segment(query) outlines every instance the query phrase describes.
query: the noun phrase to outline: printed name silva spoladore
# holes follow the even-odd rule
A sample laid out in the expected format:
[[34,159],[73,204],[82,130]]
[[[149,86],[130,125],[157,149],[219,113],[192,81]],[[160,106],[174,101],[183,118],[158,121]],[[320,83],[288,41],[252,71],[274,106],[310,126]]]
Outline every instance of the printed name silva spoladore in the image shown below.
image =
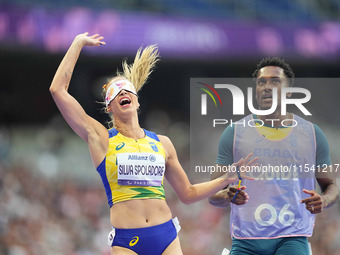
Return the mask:
[[163,176],[164,170],[165,172],[165,168],[164,166],[144,165],[119,165],[119,174],[122,175],[139,175],[158,176]]

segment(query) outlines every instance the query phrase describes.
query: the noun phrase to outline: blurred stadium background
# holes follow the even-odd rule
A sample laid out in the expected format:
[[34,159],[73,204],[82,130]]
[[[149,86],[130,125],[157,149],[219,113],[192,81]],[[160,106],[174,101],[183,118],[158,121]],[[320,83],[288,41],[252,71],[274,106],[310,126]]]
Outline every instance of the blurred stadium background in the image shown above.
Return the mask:
[[[319,77],[330,78],[339,77],[340,63],[340,2],[336,0],[321,1],[299,0],[294,1],[212,0],[119,0],[115,1],[101,0],[94,1],[84,0],[54,1],[30,0],[0,0],[0,255],[76,255],[109,254],[110,249],[106,244],[106,235],[110,231],[109,214],[105,193],[98,175],[92,165],[86,144],[72,132],[60,115],[49,93],[48,89],[58,65],[75,35],[86,31],[103,35],[107,43],[105,47],[87,49],[81,54],[71,82],[70,91],[90,115],[105,124],[108,119],[101,111],[101,86],[121,65],[122,58],[127,57],[132,61],[136,50],[141,46],[158,43],[162,59],[147,85],[140,94],[141,112],[140,117],[141,126],[172,138],[180,159],[192,183],[208,180],[210,175],[198,175],[189,170],[190,141],[189,126],[189,91],[190,77],[249,77],[261,57],[277,55],[285,58],[293,67],[298,77]],[[179,217],[182,227],[180,236],[184,254],[207,255],[221,253],[223,247],[230,248],[229,211],[215,208],[209,205],[207,200],[188,206],[181,203],[166,183],[166,196],[174,215]],[[310,239],[314,255],[329,255],[340,254],[340,206],[338,202],[334,207],[317,216],[314,236]],[[323,129],[329,140],[334,164],[340,162],[339,122],[339,86],[325,91],[322,96],[315,95],[312,99],[315,104],[329,104],[335,111],[315,112],[320,120],[317,124]]]

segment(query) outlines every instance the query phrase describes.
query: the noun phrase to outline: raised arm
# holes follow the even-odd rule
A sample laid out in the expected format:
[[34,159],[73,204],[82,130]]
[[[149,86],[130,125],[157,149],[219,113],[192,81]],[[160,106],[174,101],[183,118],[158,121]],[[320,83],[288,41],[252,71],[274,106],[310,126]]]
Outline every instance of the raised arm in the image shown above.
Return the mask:
[[[210,181],[192,185],[189,180],[185,172],[179,162],[176,151],[170,139],[164,136],[159,136],[160,140],[162,143],[165,149],[167,157],[166,160],[166,169],[165,176],[167,180],[173,188],[179,198],[183,203],[188,204],[196,202],[206,198],[214,194],[218,191],[224,188],[229,184],[236,181],[237,177],[237,174],[229,175],[229,179],[227,173],[215,179]],[[244,158],[237,163],[240,165],[244,163]],[[244,176],[244,174],[243,177],[248,178]]]
[[[88,33],[76,35],[74,40],[59,66],[50,87],[50,91],[57,106],[64,118],[72,129],[84,140],[89,144],[90,151],[95,165],[99,165],[98,161],[102,158],[106,146],[105,139],[100,139],[108,135],[106,128],[101,124],[86,114],[86,113],[79,103],[68,93],[68,89],[73,71],[81,51],[84,46],[97,46],[105,44],[102,37],[97,34],[88,37]],[[94,151],[99,150],[99,153]]]

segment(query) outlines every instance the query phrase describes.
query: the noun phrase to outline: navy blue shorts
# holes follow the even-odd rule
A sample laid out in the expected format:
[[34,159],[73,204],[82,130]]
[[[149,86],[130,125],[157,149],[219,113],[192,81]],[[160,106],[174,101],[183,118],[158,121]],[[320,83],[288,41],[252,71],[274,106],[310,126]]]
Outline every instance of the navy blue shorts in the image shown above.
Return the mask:
[[177,218],[173,219],[175,220],[171,220],[162,224],[150,227],[145,228],[127,229],[120,229],[114,228],[112,232],[109,235],[109,242],[111,246],[117,246],[126,248],[131,250],[140,255],[158,255],[162,254],[167,247],[174,241],[180,228]]

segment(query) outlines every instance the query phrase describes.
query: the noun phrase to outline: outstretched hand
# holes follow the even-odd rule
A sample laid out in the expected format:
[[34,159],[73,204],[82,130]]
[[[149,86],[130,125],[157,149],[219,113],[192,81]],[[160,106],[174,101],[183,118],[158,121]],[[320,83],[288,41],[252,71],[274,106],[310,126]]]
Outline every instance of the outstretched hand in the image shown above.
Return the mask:
[[90,33],[86,32],[85,33],[77,35],[75,38],[75,41],[79,42],[83,46],[97,46],[104,45],[107,44],[103,41],[104,37],[99,35],[100,34],[96,34],[89,36],[89,34]]
[[[235,182],[240,176],[243,180],[244,179],[254,180],[254,178],[249,177],[246,173],[251,171],[249,170],[253,167],[255,167],[259,164],[255,163],[259,158],[260,157],[256,157],[252,158],[254,154],[255,153],[250,153],[244,158],[242,158],[237,162],[231,165],[231,166],[228,172],[228,178],[231,179],[235,179]],[[239,177],[237,172],[239,172]]]
[[325,205],[324,200],[321,195],[319,195],[316,191],[312,190],[307,190],[303,189],[303,192],[310,195],[311,196],[302,200],[301,199],[301,203],[305,203],[305,206],[308,211],[310,211],[311,214],[316,214],[322,212]]

